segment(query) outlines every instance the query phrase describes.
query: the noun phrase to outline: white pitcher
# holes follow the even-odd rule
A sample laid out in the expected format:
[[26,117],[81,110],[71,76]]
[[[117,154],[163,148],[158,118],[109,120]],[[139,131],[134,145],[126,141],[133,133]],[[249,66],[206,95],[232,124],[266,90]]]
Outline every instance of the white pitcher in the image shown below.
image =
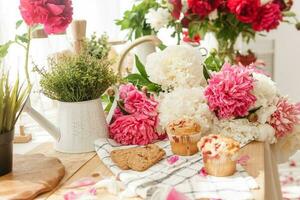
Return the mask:
[[80,102],[58,102],[58,113],[57,118],[58,122],[58,126],[54,125],[34,109],[30,106],[30,101],[27,102],[24,109],[28,114],[53,136],[56,141],[55,144],[55,150],[66,153],[81,153],[95,151],[94,146],[94,141],[99,138],[107,138],[108,134],[107,125],[102,105],[100,98],[95,100],[86,101]]

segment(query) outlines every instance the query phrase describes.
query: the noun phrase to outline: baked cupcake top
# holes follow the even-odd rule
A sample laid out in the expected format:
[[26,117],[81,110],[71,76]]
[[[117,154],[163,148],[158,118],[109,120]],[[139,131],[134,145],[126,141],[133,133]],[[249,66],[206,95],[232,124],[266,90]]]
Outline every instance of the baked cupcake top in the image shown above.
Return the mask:
[[220,135],[217,135],[211,134],[209,135],[201,138],[197,145],[200,152],[201,150],[202,155],[208,157],[212,157],[210,158],[216,157],[221,155],[228,156],[232,156],[239,150],[240,146],[238,142],[230,138],[224,137]]
[[201,129],[201,127],[195,120],[187,118],[183,118],[176,120],[169,123],[167,127],[167,132],[170,134],[180,136],[186,135],[190,135],[200,133]]

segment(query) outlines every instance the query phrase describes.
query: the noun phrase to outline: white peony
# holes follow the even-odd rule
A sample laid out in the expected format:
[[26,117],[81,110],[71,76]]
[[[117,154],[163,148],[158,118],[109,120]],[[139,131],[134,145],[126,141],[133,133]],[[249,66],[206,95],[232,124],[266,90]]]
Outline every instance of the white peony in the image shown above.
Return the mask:
[[262,107],[257,111],[256,112],[256,113],[258,117],[258,122],[262,124],[267,123],[268,120],[271,116],[277,109],[276,105],[271,105],[266,107]]
[[177,45],[175,46],[168,46],[165,50],[158,52],[152,53],[147,57],[146,66],[145,66],[150,79],[152,81],[161,85],[163,89],[168,90],[169,88],[184,87],[194,87],[205,86],[206,82],[203,73],[202,60],[202,56],[200,50],[188,45]]
[[228,137],[232,138],[241,143],[241,145],[244,145],[254,140],[266,141],[267,142],[273,143],[276,141],[275,137],[275,133],[274,129],[270,126],[266,124],[264,124],[249,122],[248,119],[242,118],[244,119],[225,120],[221,120],[215,119],[214,124],[213,133],[217,134],[221,134],[227,137]]
[[204,134],[211,128],[214,116],[214,114],[210,111],[208,106],[205,101],[203,93],[203,87],[198,87],[196,88],[178,88],[173,91],[169,93],[164,93],[160,95],[159,104],[159,117],[160,125],[165,128],[168,124],[168,123],[173,121],[184,117],[191,118],[197,121],[200,125]]
[[272,144],[276,142],[277,141],[275,135],[275,130],[271,125],[267,124],[259,124],[258,126],[258,130],[259,134],[257,140],[259,141],[266,142],[270,144]]
[[153,9],[150,9],[146,15],[145,18],[146,18],[146,22],[156,31],[158,31],[162,28],[168,24],[171,18],[171,14],[169,13],[168,9],[158,8],[157,10]]
[[259,107],[261,106],[266,107],[273,104],[277,94],[277,88],[275,82],[271,80],[271,78],[263,74],[257,73],[253,73],[254,83],[254,88],[253,93],[256,97],[257,99],[254,107]]
[[288,161],[290,157],[296,153],[300,148],[300,125],[296,125],[294,128],[293,132],[282,138],[280,138],[276,144],[272,145],[272,151],[276,157],[278,164],[283,163]]

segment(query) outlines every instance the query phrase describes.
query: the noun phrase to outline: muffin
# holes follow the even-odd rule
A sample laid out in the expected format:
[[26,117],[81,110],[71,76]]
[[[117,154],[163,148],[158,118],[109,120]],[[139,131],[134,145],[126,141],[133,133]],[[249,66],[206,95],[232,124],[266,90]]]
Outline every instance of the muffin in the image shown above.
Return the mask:
[[191,119],[185,118],[183,118],[170,122],[167,127],[167,132],[171,145],[172,152],[177,155],[186,156],[194,155],[194,154],[198,152],[197,144],[199,141],[201,137],[201,126],[195,121]]
[[222,177],[225,176],[229,176],[234,174],[236,170],[236,163],[235,158],[237,157],[237,153],[240,147],[239,143],[233,139],[224,137],[220,135],[211,134],[202,138],[198,143],[198,148],[202,155],[206,172],[210,175]]

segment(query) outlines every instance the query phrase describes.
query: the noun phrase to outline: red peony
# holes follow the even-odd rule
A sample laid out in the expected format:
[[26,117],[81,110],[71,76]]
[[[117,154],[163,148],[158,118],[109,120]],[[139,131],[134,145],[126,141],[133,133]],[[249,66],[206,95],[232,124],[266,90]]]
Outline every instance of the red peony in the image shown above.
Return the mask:
[[184,35],[183,40],[183,41],[189,43],[195,43],[200,44],[200,42],[201,38],[199,34],[197,34],[192,38],[190,38],[188,31],[183,31],[183,37]]
[[260,8],[257,17],[254,22],[253,21],[252,28],[256,31],[269,31],[273,29],[276,29],[280,23],[281,19],[282,21],[282,16],[279,5],[274,3],[268,3]]
[[188,5],[189,9],[191,9],[193,13],[198,15],[202,18],[206,17],[207,16],[220,5],[220,0],[188,0]]
[[227,6],[231,13],[235,14],[238,20],[245,23],[252,23],[256,18],[260,5],[260,0],[228,0]]
[[169,0],[169,2],[172,6],[171,14],[175,19],[179,19],[180,17],[181,12],[182,8],[182,4],[181,0]]
[[69,24],[71,24],[73,11],[72,4],[71,0],[21,0],[19,8],[22,16],[25,22],[30,26],[37,24],[43,24],[45,32],[49,34],[53,34],[60,33],[64,32]]

